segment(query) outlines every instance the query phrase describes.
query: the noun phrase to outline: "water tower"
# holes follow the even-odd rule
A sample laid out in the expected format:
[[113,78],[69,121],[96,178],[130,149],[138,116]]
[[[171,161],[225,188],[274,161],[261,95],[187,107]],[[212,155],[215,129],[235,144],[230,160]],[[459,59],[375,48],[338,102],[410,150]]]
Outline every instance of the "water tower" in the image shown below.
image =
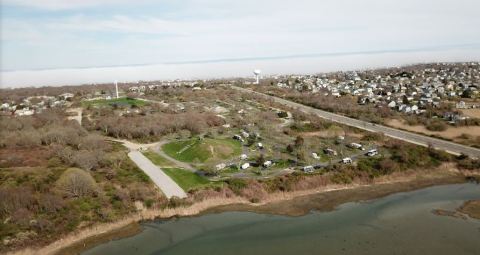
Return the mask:
[[256,84],[259,84],[259,75],[261,74],[261,70],[257,69],[256,68],[253,72],[256,80]]

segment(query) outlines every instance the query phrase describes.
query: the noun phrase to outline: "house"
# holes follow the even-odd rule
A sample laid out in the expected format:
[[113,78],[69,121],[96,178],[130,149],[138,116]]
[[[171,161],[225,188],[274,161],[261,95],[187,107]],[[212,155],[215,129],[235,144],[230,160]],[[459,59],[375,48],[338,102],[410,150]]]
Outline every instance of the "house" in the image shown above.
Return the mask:
[[59,95],[59,98],[63,100],[67,100],[74,97],[74,94],[70,93],[66,93]]
[[461,102],[456,103],[456,108],[459,109],[466,109],[467,107],[466,108],[466,103],[463,101],[459,101]]
[[140,89],[136,86],[132,86],[134,87],[130,87],[129,90],[129,91],[134,92],[138,92],[139,90]]
[[264,147],[262,143],[257,143],[257,147],[260,149],[263,149]]
[[34,114],[34,111],[29,109],[28,107],[26,108],[25,108],[18,110],[15,111],[15,115],[22,116],[29,116]]
[[248,158],[247,154],[241,154],[240,159],[242,160],[246,160]]
[[312,173],[314,171],[314,167],[310,165],[309,166],[305,166],[303,167],[303,171],[306,173]]
[[0,107],[1,110],[9,110],[10,108],[10,104],[8,103],[3,103]]
[[353,162],[351,158],[347,157],[348,158],[344,158],[342,159],[342,163],[347,164],[351,164]]
[[312,153],[312,157],[315,159],[320,159],[320,158],[317,153]]
[[241,169],[244,170],[250,167],[250,163],[245,163],[241,165]]

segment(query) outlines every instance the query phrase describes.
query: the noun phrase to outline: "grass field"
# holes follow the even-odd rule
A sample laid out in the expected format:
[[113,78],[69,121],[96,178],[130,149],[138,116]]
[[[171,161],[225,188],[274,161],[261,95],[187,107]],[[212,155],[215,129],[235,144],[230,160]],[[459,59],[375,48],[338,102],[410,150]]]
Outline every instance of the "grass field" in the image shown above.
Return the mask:
[[212,184],[209,180],[190,171],[178,168],[162,168],[163,171],[169,176],[182,188],[186,191],[196,188],[208,186],[212,185]]
[[167,159],[152,151],[149,150],[142,153],[151,161],[156,165],[160,166],[161,167],[173,167],[176,165]]
[[112,106],[116,104],[116,105],[121,106],[142,106],[146,104],[147,104],[147,102],[140,100],[124,97],[120,98],[107,100],[106,99],[102,99],[86,101],[82,101],[82,105],[85,107],[90,106]]
[[193,138],[193,139],[182,141],[176,141],[166,144],[162,148],[166,154],[180,161],[192,163],[202,163],[213,160],[224,160],[241,154],[241,146],[240,142],[230,139],[208,139],[210,138],[203,139]]

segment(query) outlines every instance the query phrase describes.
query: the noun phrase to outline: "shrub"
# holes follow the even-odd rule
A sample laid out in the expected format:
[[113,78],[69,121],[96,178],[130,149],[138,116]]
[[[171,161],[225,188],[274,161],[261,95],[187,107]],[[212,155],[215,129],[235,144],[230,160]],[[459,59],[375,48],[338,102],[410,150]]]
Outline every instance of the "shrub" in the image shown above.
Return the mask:
[[463,159],[458,161],[458,164],[457,164],[459,168],[469,170],[473,170],[480,171],[480,160],[476,159],[466,158]]
[[370,132],[363,136],[362,140],[367,141],[376,141],[380,142],[384,140],[385,138],[383,133],[374,132]]
[[448,127],[446,123],[440,120],[432,120],[427,123],[426,128],[431,131],[445,131],[447,128]]
[[235,194],[239,195],[242,189],[244,189],[247,185],[246,181],[242,179],[234,178],[226,181],[229,187]]
[[96,183],[92,176],[86,171],[81,169],[75,168],[69,168],[62,174],[56,184],[56,186],[68,196],[75,197],[83,197],[96,194],[98,188]]

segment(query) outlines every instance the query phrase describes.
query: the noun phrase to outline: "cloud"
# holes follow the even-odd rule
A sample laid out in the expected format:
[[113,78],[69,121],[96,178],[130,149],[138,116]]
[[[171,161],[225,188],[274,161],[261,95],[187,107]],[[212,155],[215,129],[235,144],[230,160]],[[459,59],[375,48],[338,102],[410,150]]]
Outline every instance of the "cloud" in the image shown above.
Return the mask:
[[[2,17],[2,69],[12,69],[141,64],[210,59],[237,58],[261,56],[280,56],[302,54],[417,48],[480,42],[480,33],[474,33],[480,25],[480,16],[474,12],[480,8],[480,2],[469,0],[425,0],[421,1],[409,0],[324,0],[320,1],[306,0],[287,1],[277,0],[256,1],[252,0],[232,1],[220,0],[156,1],[98,0],[72,0],[68,1],[44,0],[5,0],[7,7],[12,5],[30,8],[27,16],[13,15]],[[45,11],[54,10],[56,13],[45,15]],[[456,10],[452,9],[451,4],[455,4]]]
[[133,2],[135,1],[119,0],[67,0],[69,1],[61,0],[3,0],[2,3],[8,6],[18,6],[32,8],[50,10],[58,11],[59,10],[65,10],[83,8],[104,5],[120,4],[129,2]]

